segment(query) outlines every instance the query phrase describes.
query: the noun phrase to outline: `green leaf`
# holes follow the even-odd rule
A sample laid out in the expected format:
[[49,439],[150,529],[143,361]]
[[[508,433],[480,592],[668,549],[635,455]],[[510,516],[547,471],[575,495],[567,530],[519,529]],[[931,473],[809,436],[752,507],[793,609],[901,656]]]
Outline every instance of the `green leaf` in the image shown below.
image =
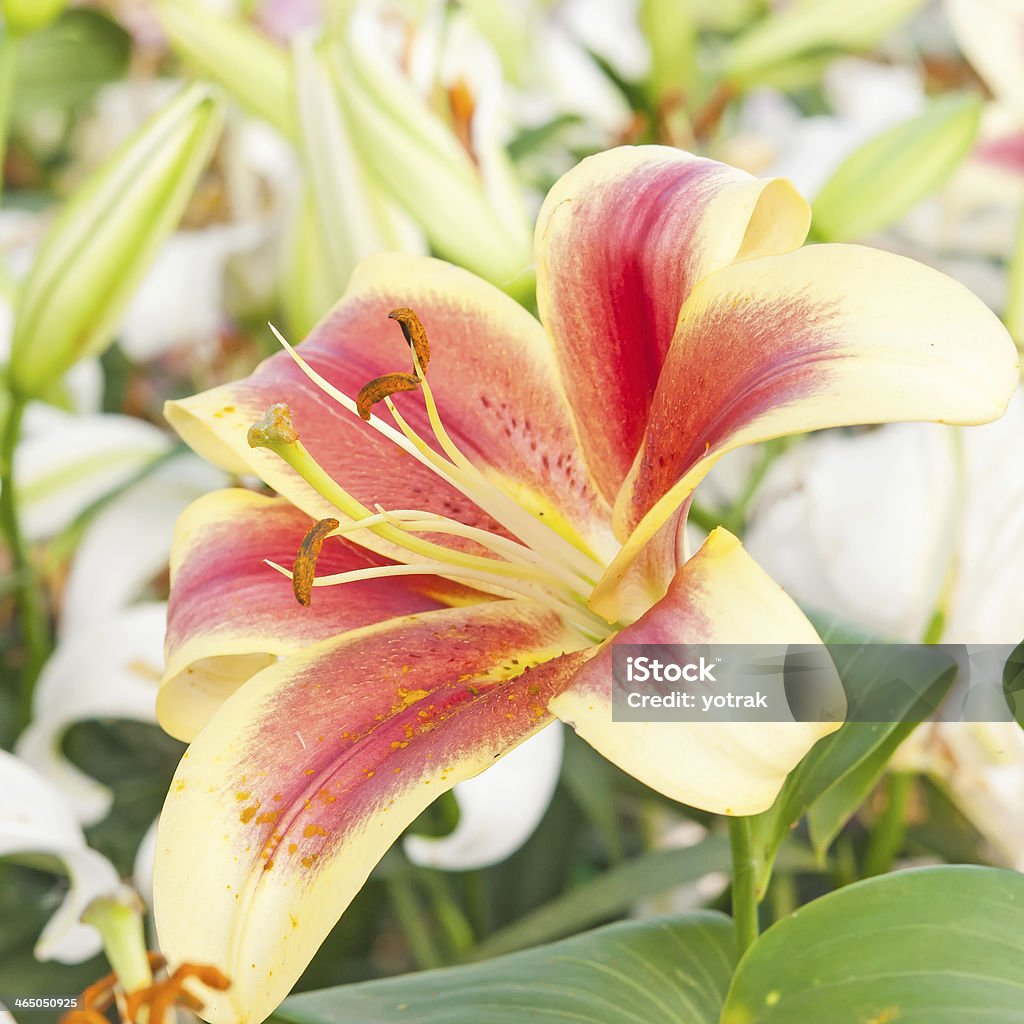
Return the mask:
[[99,12],[78,8],[67,12],[51,25],[24,38],[20,45],[12,110],[15,117],[25,117],[43,109],[66,108],[87,103],[102,86],[123,76],[127,70],[131,51],[131,40],[126,32]]
[[846,823],[863,803],[881,778],[890,759],[898,747],[913,730],[913,725],[894,730],[879,743],[872,752],[822,793],[808,808],[807,815],[811,842],[819,863],[823,863],[830,845]]
[[1001,1024],[1024,1021],[1024,875],[994,868],[946,866],[894,873],[851,885],[809,904],[773,926],[752,947],[740,963],[722,1013],[721,1024],[865,1024],[869,1022],[918,1022],[922,1024],[958,1024],[985,1021]]
[[856,695],[861,708],[875,709],[878,720],[848,721],[842,728],[819,742],[790,775],[772,807],[754,819],[753,828],[758,890],[762,896],[767,888],[777,850],[794,823],[819,799],[824,799],[817,828],[819,840],[850,817],[896,747],[909,734],[928,708],[934,708],[950,689],[958,670],[952,658],[938,649],[889,646],[883,641],[857,633],[833,620],[819,620],[815,623],[833,658],[848,694]]
[[981,97],[973,92],[942,96],[930,102],[923,113],[886,131],[859,148],[842,163],[814,200],[812,232],[815,238],[826,241],[848,241],[858,239],[888,227],[944,183],[966,156],[977,134],[982,106]]
[[676,918],[616,924],[558,943],[478,964],[444,969],[308,993],[288,998],[270,1020],[279,1024],[395,1024],[516,1024],[535,1019],[561,1020],[589,1024],[716,1024],[735,960],[731,921],[719,913],[703,912]]
[[696,845],[685,849],[663,850],[644,855],[603,873],[592,881],[579,885],[491,936],[478,947],[476,955],[481,958],[498,955],[548,942],[587,927],[625,911],[638,900],[655,895],[673,887],[696,881],[709,873],[728,869],[728,842],[722,837],[711,837]]
[[783,11],[768,14],[733,42],[726,55],[725,73],[737,84],[748,86],[760,82],[760,76],[767,70],[819,50],[839,50],[846,52],[868,49],[880,42],[888,33],[923,5],[923,0],[860,0],[853,16],[848,0],[805,0],[790,5]]

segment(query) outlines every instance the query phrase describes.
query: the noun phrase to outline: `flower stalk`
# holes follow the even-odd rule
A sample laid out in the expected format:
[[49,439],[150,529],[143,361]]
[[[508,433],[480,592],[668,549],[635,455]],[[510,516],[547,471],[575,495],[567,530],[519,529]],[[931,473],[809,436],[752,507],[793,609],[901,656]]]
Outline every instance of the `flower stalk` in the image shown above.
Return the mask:
[[26,654],[23,671],[22,718],[26,722],[30,719],[35,683],[51,649],[50,629],[45,599],[32,566],[20,522],[15,485],[15,454],[26,402],[13,393],[9,398],[0,444],[0,531],[10,550],[14,583],[14,598]]
[[751,819],[745,816],[729,816],[728,821],[732,862],[732,912],[735,924],[737,955],[740,959],[758,937],[759,929],[758,904],[756,885],[756,867],[753,849],[753,839]]

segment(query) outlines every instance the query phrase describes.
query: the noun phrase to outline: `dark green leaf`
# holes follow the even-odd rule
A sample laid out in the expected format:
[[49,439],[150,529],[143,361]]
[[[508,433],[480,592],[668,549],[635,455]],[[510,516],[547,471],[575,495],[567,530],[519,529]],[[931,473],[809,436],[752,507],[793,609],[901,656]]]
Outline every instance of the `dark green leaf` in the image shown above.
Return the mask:
[[710,837],[697,845],[686,849],[664,850],[644,855],[608,871],[591,881],[574,888],[498,932],[482,943],[476,952],[479,957],[493,956],[551,941],[622,913],[639,900],[662,892],[672,887],[696,881],[708,873],[728,868],[728,843],[723,837]]
[[[944,698],[957,674],[954,659],[940,650],[888,646],[882,641],[857,633],[835,621],[818,618],[815,623],[828,646],[847,692],[864,708],[880,707],[887,721],[851,721],[817,744],[789,777],[771,809],[754,819],[754,844],[758,865],[758,890],[763,894],[767,887],[775,854],[794,823],[819,799],[825,800],[818,825],[819,840],[850,817],[898,744],[913,730],[915,722]],[[869,712],[862,712],[860,718],[870,717]]]
[[308,993],[287,999],[271,1020],[283,1024],[355,1024],[513,1024],[542,1019],[570,1021],[585,1024],[716,1024],[734,964],[734,940],[730,919],[717,913],[703,912],[679,918],[616,924],[552,945],[485,962]]
[[994,868],[957,866],[904,871],[861,882],[820,898],[779,922],[757,941],[740,963],[723,1010],[720,1024],[897,1024],[1024,1023],[1024,875]]
[[13,108],[16,116],[28,115],[42,109],[71,107],[88,101],[100,87],[122,77],[127,70],[131,49],[131,40],[126,32],[99,12],[76,8],[67,12],[49,27],[26,37],[19,53]]

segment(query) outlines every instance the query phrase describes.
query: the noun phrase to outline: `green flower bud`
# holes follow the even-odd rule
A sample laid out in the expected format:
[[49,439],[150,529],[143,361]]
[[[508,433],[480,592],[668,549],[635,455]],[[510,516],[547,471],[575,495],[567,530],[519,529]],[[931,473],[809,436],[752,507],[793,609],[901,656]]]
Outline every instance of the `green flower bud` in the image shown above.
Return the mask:
[[79,188],[56,218],[23,285],[18,304],[9,370],[11,388],[24,397],[37,396],[81,358],[98,355],[110,344],[128,301],[164,241],[179,222],[221,129],[222,111],[209,86],[198,84],[185,88],[165,109],[152,118]]
[[30,33],[45,27],[57,18],[63,11],[66,6],[66,0],[0,0],[0,12],[7,27],[12,33],[20,35]]

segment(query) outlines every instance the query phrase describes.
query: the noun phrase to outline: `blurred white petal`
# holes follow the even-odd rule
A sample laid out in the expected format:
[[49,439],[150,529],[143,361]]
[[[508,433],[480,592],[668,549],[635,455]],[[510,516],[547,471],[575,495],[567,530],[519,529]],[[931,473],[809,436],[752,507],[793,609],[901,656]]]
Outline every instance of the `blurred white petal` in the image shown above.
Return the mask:
[[956,40],[962,51],[996,97],[1015,105],[1024,120],[1024,0],[946,0],[946,8]]
[[225,485],[225,475],[189,453],[173,459],[108,503],[88,526],[76,550],[64,591],[61,620],[61,636],[66,637],[108,619],[144,595],[145,588],[167,565],[173,531],[178,517],[188,504],[202,495]]
[[915,424],[899,424],[856,435],[826,434],[810,438],[778,459],[772,466],[757,498],[745,543],[753,556],[794,598],[805,605],[845,617],[883,634],[918,640],[932,613],[949,564],[956,506],[955,438],[946,428]]
[[564,737],[561,722],[554,722],[493,765],[486,772],[456,786],[453,791],[459,805],[460,819],[452,833],[440,839],[411,835],[404,839],[404,849],[410,860],[419,865],[453,871],[481,868],[503,861],[527,841],[542,820],[556,788],[560,772]]
[[1024,872],[1024,732],[1016,722],[981,723],[977,722],[940,722],[921,725],[896,753],[892,763],[897,770],[925,772],[945,788],[956,805],[989,844],[991,857],[998,863]]
[[77,962],[95,955],[101,947],[99,933],[78,921],[82,912],[95,897],[117,891],[120,882],[117,873],[109,862],[87,846],[81,831],[59,790],[16,756],[0,749],[0,856],[40,854],[49,855],[62,862],[70,880],[71,888],[62,905],[45,927],[35,948],[36,957],[43,960],[54,959],[67,963]]
[[740,114],[740,131],[736,139],[726,140],[722,156],[728,160],[736,159],[759,176],[780,176],[790,178],[804,196],[813,197],[854,150],[887,129],[922,112],[926,97],[920,76],[910,68],[882,64],[853,57],[836,59],[826,71],[825,92],[834,113],[806,118],[787,97],[772,90],[756,90],[744,101]]
[[158,818],[152,824],[141,841],[137,851],[133,866],[133,887],[149,908],[153,906],[153,880],[157,833],[159,822]]
[[26,536],[31,540],[37,540],[60,531],[91,503],[127,481],[144,466],[170,448],[170,437],[153,425],[128,416],[105,414],[74,416],[35,402],[26,421],[26,428],[17,453],[19,468],[19,493]]
[[155,694],[162,669],[166,608],[161,602],[135,606],[108,620],[98,622],[63,639],[41,673],[35,694],[33,720],[16,743],[17,754],[59,788],[76,817],[87,825],[105,817],[111,802],[110,791],[64,757],[61,746],[65,731],[77,722],[101,718],[113,718],[155,723]]
[[228,260],[235,254],[254,249],[264,236],[261,225],[256,222],[213,226],[193,231],[178,231],[169,238],[135,293],[126,311],[119,334],[120,347],[134,361],[150,360],[175,347],[214,349],[226,319],[224,297],[224,281]]
[[1018,390],[1003,418],[992,423],[963,430],[960,435],[963,453],[965,509],[958,540],[958,571],[943,640],[954,643],[1019,643],[1024,636],[1024,499],[1024,459],[1021,454],[1024,437],[1024,390]]

